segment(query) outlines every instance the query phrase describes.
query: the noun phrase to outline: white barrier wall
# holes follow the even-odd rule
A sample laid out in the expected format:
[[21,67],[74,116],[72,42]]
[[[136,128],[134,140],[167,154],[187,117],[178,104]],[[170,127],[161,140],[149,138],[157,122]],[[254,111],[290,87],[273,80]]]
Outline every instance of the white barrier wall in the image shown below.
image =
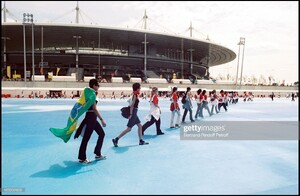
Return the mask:
[[164,78],[149,78],[147,79],[148,83],[168,83],[166,79]]
[[141,78],[130,78],[130,82],[133,83],[141,83]]
[[89,82],[91,79],[95,79],[95,77],[93,76],[84,76],[84,80],[85,82]]
[[72,76],[52,76],[52,81],[76,81],[76,76],[74,75]]
[[172,79],[172,82],[175,84],[192,84],[192,82],[188,79]]
[[111,83],[123,83],[123,81],[122,77],[112,77],[111,81],[113,82]]
[[210,80],[197,80],[197,84],[214,84],[214,82]]
[[219,84],[234,84],[236,82],[230,81],[224,81],[220,80],[218,81],[217,79],[216,83]]
[[45,76],[43,75],[35,75],[33,76],[32,74],[32,81],[34,78],[34,81],[45,81]]

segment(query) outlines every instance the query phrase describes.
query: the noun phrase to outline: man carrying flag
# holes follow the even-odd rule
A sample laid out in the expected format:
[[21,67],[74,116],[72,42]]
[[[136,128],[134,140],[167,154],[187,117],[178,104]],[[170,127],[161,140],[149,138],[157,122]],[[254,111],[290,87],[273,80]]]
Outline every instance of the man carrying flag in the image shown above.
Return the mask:
[[[97,80],[92,78],[89,82],[89,88],[87,87],[85,88],[80,97],[76,103],[73,107],[70,113],[70,115],[68,119],[67,126],[64,128],[50,128],[50,131],[56,136],[60,138],[66,143],[68,142],[73,132],[75,131],[78,120],[79,117],[86,112],[87,112],[92,105],[95,104],[96,98],[96,91],[98,91],[99,85]],[[104,119],[102,119],[100,115],[96,115],[100,118],[101,122]],[[102,123],[103,125],[105,124],[104,120]]]

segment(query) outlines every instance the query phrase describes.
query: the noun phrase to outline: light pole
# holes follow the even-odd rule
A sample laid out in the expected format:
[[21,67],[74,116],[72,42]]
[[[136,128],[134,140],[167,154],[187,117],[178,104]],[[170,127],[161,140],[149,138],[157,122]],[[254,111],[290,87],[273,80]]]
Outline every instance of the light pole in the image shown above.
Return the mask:
[[184,79],[183,70],[184,56],[183,43],[184,45],[183,41],[183,37],[181,40],[181,79]]
[[33,76],[32,78],[34,82],[34,33],[33,14],[25,13],[23,13],[23,31],[24,47],[24,81],[26,86],[26,44],[25,25],[27,24],[31,24],[32,26],[32,72],[33,70],[32,75]]
[[34,76],[35,76],[35,72],[34,57],[34,25],[33,20],[33,16],[31,13],[32,19],[31,18],[32,24],[32,74],[33,78],[32,76],[33,83],[35,81]]
[[98,76],[100,77],[101,72],[100,67],[100,62],[101,64],[100,59],[100,54],[101,50],[100,45],[100,29],[99,27],[99,32],[98,43],[98,47],[99,51],[98,56]]
[[26,85],[26,42],[25,33],[25,29],[26,15],[24,12],[23,17],[23,36],[24,50],[24,77],[25,87]]
[[190,59],[191,63],[190,68],[190,73],[193,74],[193,53],[194,49],[188,49],[188,50],[190,53]]
[[238,76],[239,64],[240,50],[240,45],[243,45],[241,44],[242,42],[241,43],[242,38],[240,38],[240,40],[238,44],[239,45],[238,56],[237,68],[236,79],[236,86],[235,86],[237,90]]
[[240,44],[243,45],[243,50],[242,59],[241,68],[240,83],[240,87],[241,89],[241,85],[243,70],[243,63],[244,57],[245,43],[245,38],[240,38]]
[[150,43],[146,41],[146,32],[144,36],[145,37],[144,40],[144,42],[142,42],[144,45],[144,69],[145,79],[147,79],[147,44]]
[[44,74],[43,70],[44,62],[43,50],[44,52],[43,41],[43,25],[41,28],[41,61],[40,70],[40,74],[43,75]]
[[82,38],[82,37],[77,35],[72,37],[76,39],[76,80],[78,80],[78,54],[79,48],[78,39]]
[[[207,70],[206,70],[208,73],[209,67],[210,56],[208,55],[206,56],[207,66]],[[207,73],[206,75],[208,75]],[[208,76],[208,78],[209,78],[209,77]]]
[[6,40],[10,40],[10,37],[1,37],[2,41],[3,40],[4,45],[4,49],[3,53],[5,54],[3,54],[4,58],[4,64],[3,68],[6,69]]

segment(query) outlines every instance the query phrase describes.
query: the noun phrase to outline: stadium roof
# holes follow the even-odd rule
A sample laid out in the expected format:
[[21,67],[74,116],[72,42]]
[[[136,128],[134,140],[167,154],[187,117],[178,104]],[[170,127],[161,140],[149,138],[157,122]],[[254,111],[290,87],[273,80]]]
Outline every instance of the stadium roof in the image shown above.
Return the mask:
[[[141,45],[145,38],[145,32],[147,35],[147,42],[149,42],[149,46],[153,46],[159,50],[170,49],[180,52],[182,43],[183,40],[183,48],[185,52],[193,48],[193,59],[202,62],[206,64],[208,55],[209,57],[209,67],[214,66],[230,62],[236,58],[236,54],[232,50],[220,45],[209,41],[186,37],[148,31],[146,30],[140,30],[124,28],[117,28],[101,26],[76,24],[42,23],[35,23],[34,26],[35,44],[35,48],[39,48],[41,45],[41,27],[43,27],[43,47],[73,47],[75,43],[74,36],[81,36],[80,45],[82,47],[89,45],[94,42],[96,48],[99,38],[99,29],[100,31],[101,46],[104,44],[116,44],[112,47],[117,47],[119,48],[126,47],[130,45]],[[6,22],[1,24],[2,37],[6,36],[10,38],[9,42],[6,47],[7,51],[23,51],[23,23],[10,23]],[[26,40],[31,40],[31,25],[26,23]],[[30,48],[31,44],[27,45]]]

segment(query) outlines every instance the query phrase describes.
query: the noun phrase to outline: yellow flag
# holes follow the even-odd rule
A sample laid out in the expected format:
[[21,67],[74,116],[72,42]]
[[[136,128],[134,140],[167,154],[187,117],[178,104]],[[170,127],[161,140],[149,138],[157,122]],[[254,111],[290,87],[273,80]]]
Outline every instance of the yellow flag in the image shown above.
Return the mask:
[[176,73],[173,73],[173,79],[176,79]]
[[60,68],[58,66],[57,69],[56,75],[57,77],[60,70]]
[[9,66],[7,66],[7,77],[10,78],[11,78],[11,67]]

